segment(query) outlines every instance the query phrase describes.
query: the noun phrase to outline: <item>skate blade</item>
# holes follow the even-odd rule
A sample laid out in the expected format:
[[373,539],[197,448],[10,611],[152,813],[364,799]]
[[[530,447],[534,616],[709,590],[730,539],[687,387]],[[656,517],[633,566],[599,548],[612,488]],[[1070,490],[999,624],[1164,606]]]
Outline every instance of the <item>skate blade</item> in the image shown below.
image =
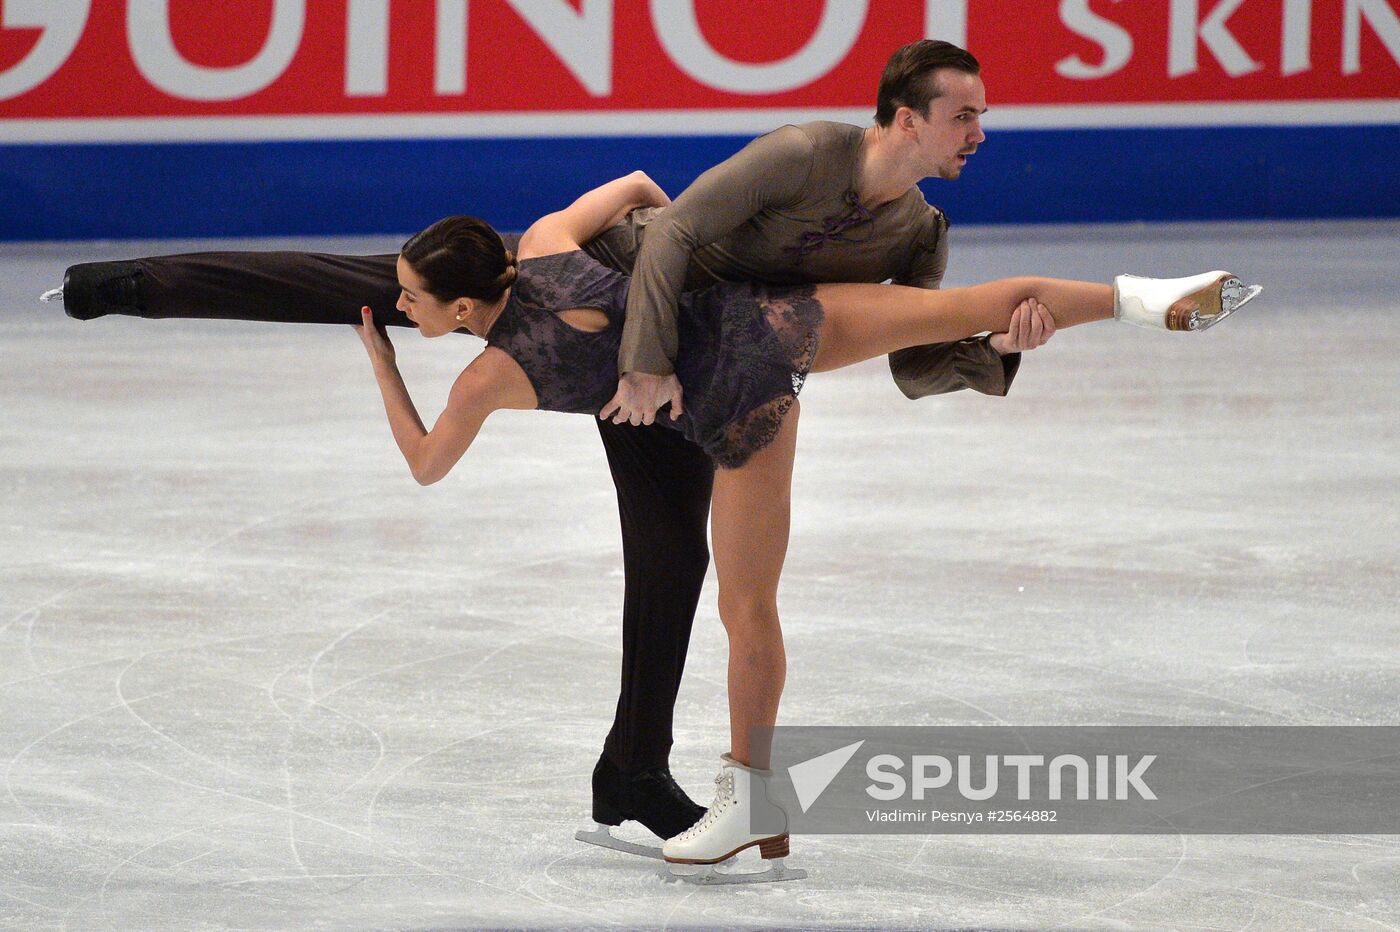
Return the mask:
[[630,842],[611,836],[610,826],[598,824],[594,829],[579,829],[574,836],[576,840],[601,847],[637,856],[659,860],[663,859],[661,847]]
[[1245,286],[1238,278],[1229,278],[1220,284],[1220,313],[1206,316],[1193,314],[1188,328],[1193,331],[1203,331],[1218,324],[1261,294],[1264,287],[1257,285]]
[[732,859],[717,865],[692,865],[668,864],[668,869],[661,872],[662,879],[668,882],[678,882],[701,886],[712,886],[742,884],[771,883],[807,879],[806,870],[787,867],[781,858],[775,858],[766,862],[768,867],[762,871],[742,872],[721,871],[716,868],[732,863]]
[[62,288],[50,290],[42,294],[39,300],[44,303],[60,302],[63,300],[64,292]]

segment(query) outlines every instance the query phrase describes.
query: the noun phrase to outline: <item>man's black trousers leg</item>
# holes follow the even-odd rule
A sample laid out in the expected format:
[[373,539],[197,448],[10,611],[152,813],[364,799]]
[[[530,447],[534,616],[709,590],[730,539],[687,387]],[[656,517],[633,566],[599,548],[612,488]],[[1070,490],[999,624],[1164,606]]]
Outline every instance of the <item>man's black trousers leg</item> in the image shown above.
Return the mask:
[[[299,252],[209,252],[150,257],[118,262],[89,263],[69,268],[65,286],[65,306],[83,319],[114,313],[152,318],[219,319],[294,323],[361,324],[361,307],[369,306],[378,325],[413,327],[412,322],[395,308],[400,294],[396,270],[397,255],[350,256]],[[517,247],[519,234],[502,234],[508,249]],[[114,280],[129,279],[129,287],[110,287]]]
[[293,252],[221,252],[146,258],[137,262],[141,270],[140,292],[145,308],[144,316],[159,318],[206,318],[285,322],[361,324],[361,306],[370,306],[379,324],[413,326],[395,307],[400,293],[396,278],[396,255],[342,256]]
[[605,743],[604,755],[625,772],[666,765],[672,741],[672,720],[699,594],[708,566],[707,523],[714,476],[713,462],[698,446],[684,439],[678,431],[659,425],[641,427],[597,421],[617,490],[622,532],[625,575],[621,688],[614,723]]

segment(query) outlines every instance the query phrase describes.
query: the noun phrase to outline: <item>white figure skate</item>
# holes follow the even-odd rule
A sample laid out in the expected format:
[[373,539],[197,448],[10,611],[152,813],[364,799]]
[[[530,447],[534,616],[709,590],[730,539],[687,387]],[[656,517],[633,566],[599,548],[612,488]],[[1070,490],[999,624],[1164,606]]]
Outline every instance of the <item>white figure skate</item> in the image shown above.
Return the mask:
[[1145,328],[1184,331],[1204,330],[1216,325],[1259,295],[1263,289],[1258,285],[1246,286],[1229,272],[1214,271],[1189,277],[1169,279],[1155,279],[1121,274],[1114,279],[1114,319]]
[[[786,867],[782,860],[789,854],[789,836],[785,830],[777,834],[755,834],[750,831],[755,810],[779,813],[786,825],[786,814],[769,799],[767,784],[771,771],[753,769],[740,764],[725,754],[716,781],[716,795],[704,817],[693,827],[664,843],[661,851],[670,868],[666,879],[702,885],[773,882],[804,879],[806,871]],[[718,866],[738,855],[742,851],[755,845],[768,865],[765,870],[747,873],[715,870]]]

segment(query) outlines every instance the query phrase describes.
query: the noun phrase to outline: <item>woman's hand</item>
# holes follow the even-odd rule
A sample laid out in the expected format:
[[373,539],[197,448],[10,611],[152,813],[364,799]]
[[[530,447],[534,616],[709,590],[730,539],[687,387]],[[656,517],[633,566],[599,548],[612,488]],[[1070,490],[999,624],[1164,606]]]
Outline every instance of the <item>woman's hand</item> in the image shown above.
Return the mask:
[[366,305],[362,310],[362,325],[354,325],[373,364],[377,367],[381,365],[395,365],[395,351],[386,331],[374,322],[371,309]]

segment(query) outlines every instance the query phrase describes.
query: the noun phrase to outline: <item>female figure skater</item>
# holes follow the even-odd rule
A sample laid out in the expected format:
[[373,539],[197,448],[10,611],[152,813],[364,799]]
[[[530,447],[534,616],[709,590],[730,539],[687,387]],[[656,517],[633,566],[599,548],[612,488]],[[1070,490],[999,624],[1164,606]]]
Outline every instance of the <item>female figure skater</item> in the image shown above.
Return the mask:
[[[714,864],[756,844],[765,859],[781,859],[788,851],[787,831],[762,835],[749,832],[753,804],[765,804],[769,746],[750,730],[774,725],[785,675],[785,657],[777,607],[777,588],[789,536],[790,489],[802,382],[808,373],[832,370],[910,346],[1005,330],[1017,305],[1028,302],[1060,328],[1112,318],[1156,329],[1205,329],[1258,295],[1226,272],[1211,272],[1183,279],[1157,280],[1120,276],[1113,285],[1026,277],[943,291],[855,284],[788,287],[725,283],[686,295],[682,301],[676,373],[685,390],[683,408],[658,418],[701,446],[719,466],[714,485],[711,528],[721,616],[729,641],[728,688],[731,748],[722,758],[715,799],[701,821],[664,844],[664,857],[672,863]],[[489,225],[471,217],[448,217],[409,239],[398,258],[399,309],[430,339],[466,327],[488,346],[455,380],[445,409],[430,431],[424,428],[395,365],[393,346],[365,307],[359,332],[381,389],[392,433],[416,480],[425,485],[442,479],[465,453],[489,414],[498,409],[538,409],[596,414],[616,391],[616,364],[629,278],[590,259],[579,247],[633,209],[665,197],[640,171],[591,191],[564,210],[543,217],[525,232],[514,257]]]

